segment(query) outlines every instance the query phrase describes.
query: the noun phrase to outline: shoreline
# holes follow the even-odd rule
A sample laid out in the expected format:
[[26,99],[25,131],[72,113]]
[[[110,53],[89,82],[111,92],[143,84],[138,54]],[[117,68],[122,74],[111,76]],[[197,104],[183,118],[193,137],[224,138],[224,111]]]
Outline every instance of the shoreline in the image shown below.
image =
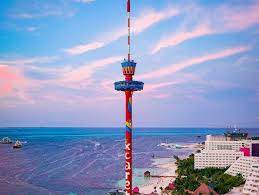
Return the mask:
[[[160,175],[162,176],[158,178],[150,178],[150,183],[148,184],[139,186],[141,195],[142,194],[149,194],[153,192],[154,192],[154,188],[156,187],[157,193],[161,193],[160,187],[163,187],[163,189],[168,186],[169,183],[174,182],[175,178],[171,177],[167,177],[168,176],[172,176],[176,177],[177,176],[176,172],[177,168],[177,166],[175,163],[175,159],[173,162],[169,162],[161,164],[153,164],[157,167],[155,168],[164,169],[166,170]],[[159,161],[159,159],[155,159],[158,161]],[[173,158],[169,158],[167,159],[171,159]],[[165,177],[161,177],[163,176],[165,176]],[[163,159],[165,159],[164,157]]]
[[[168,186],[170,182],[171,183],[174,182],[177,176],[176,170],[177,170],[176,160],[172,157],[168,157],[166,158],[162,158],[152,159],[153,163],[152,162],[152,166],[159,169],[164,170],[160,175],[161,177],[154,178],[154,177],[149,178],[149,182],[145,184],[139,186],[140,192],[142,194],[150,194],[155,191],[155,186],[156,188],[156,193],[161,194],[161,190],[160,187],[164,188]],[[189,143],[191,144],[187,144],[182,148],[178,150],[184,150],[188,149],[189,150],[193,150],[192,153],[196,152],[194,151],[201,148],[200,147],[199,143]],[[189,155],[188,154],[179,156],[180,160],[188,157]],[[172,176],[173,177],[168,177],[168,176]]]

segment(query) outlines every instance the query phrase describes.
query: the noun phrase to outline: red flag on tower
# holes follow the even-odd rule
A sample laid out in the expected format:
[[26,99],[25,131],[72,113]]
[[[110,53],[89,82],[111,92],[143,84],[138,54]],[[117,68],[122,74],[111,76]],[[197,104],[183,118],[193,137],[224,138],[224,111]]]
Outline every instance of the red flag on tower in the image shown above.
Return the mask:
[[127,12],[130,12],[130,0],[127,0]]

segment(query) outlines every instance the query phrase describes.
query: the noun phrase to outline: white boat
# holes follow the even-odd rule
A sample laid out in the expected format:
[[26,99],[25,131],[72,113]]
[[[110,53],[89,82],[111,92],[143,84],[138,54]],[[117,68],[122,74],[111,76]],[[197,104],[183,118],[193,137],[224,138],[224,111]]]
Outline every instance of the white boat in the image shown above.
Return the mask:
[[186,148],[187,147],[182,145],[176,144],[175,143],[175,148],[178,149]]
[[179,149],[186,148],[186,146],[177,144],[169,143],[161,143],[157,146],[165,147],[167,149]]
[[21,148],[22,148],[22,143],[21,142],[17,140],[14,145],[13,147],[14,149]]
[[118,189],[116,190],[112,190],[106,194],[110,195],[125,195],[125,191],[121,190],[123,189]]
[[11,144],[12,142],[10,138],[6,137],[4,137],[1,141],[2,144]]

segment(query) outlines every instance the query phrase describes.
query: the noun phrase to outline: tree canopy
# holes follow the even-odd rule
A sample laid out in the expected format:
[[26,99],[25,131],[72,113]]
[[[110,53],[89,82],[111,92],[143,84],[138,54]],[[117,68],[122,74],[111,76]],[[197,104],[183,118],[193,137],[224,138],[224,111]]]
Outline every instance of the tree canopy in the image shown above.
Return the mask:
[[178,167],[177,170],[178,175],[175,181],[175,186],[176,186],[175,190],[172,194],[189,194],[184,190],[188,190],[193,191],[199,187],[201,183],[205,183],[206,184],[212,188],[217,192],[220,194],[224,194],[228,192],[234,187],[240,186],[240,185],[244,184],[245,181],[242,175],[233,176],[226,174],[225,173],[225,172],[227,168],[213,168],[213,167],[202,169],[194,169],[194,155],[192,154],[186,159],[181,160],[177,156],[173,157],[176,159],[176,163]]

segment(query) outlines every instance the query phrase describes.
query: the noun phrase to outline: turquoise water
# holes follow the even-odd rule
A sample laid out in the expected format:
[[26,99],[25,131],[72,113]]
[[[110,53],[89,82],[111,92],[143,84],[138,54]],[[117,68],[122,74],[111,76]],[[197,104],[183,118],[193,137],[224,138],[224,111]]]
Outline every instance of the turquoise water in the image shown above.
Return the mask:
[[[18,139],[24,142],[23,148],[19,150],[13,150],[11,145],[0,145],[0,153],[1,157],[0,166],[0,194],[10,193],[15,194],[47,194],[104,194],[111,189],[123,186],[124,170],[124,129],[120,128],[0,128],[0,138],[7,136],[14,140]],[[152,156],[159,157],[171,157],[174,155],[184,155],[189,151],[181,150],[168,150],[158,146],[161,142],[166,142],[182,144],[198,142],[204,141],[206,134],[222,134],[226,129],[192,128],[138,128],[134,130],[133,158],[134,157],[135,182],[138,184],[144,183],[143,171],[149,168],[149,170],[156,171],[151,162]],[[259,135],[258,129],[246,129],[252,135]]]

